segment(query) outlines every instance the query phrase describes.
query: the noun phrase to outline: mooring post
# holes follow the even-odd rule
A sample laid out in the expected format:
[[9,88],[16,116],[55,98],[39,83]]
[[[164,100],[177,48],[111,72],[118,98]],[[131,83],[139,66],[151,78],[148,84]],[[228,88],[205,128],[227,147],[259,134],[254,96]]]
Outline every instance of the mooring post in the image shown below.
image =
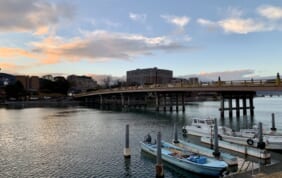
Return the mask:
[[271,131],[276,131],[275,122],[275,115],[276,114],[272,113],[272,124]]
[[174,124],[174,138],[173,143],[175,144],[179,143],[178,136],[177,127],[175,122]]
[[217,119],[215,117],[214,122],[215,122],[214,125],[214,150],[213,154],[217,159],[220,155],[218,144],[218,139],[219,135],[218,134]]
[[125,141],[124,156],[126,158],[130,158],[131,154],[130,156],[129,140],[129,124],[127,124],[126,127],[125,137]]
[[258,137],[259,139],[257,145],[258,148],[263,149],[265,148],[265,143],[263,141],[263,133],[262,122],[259,122],[258,129],[259,129],[258,132]]
[[156,178],[164,178],[164,174],[162,162],[161,157],[161,132],[158,132],[157,137],[157,157],[156,172]]
[[210,133],[210,149],[213,149],[213,126],[210,126],[210,130],[211,128]]

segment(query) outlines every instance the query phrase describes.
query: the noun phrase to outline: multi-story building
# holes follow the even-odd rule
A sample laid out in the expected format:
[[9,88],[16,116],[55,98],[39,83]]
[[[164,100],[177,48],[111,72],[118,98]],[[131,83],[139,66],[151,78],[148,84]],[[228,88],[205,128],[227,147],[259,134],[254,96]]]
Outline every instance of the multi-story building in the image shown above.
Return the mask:
[[39,78],[38,76],[30,76],[18,75],[20,76],[16,76],[16,80],[21,82],[25,90],[27,90],[38,91],[40,87]]
[[199,83],[199,78],[197,77],[192,77],[188,79],[189,84],[194,85],[200,84]]
[[4,73],[0,73],[0,87],[8,85],[13,84],[16,82],[16,77],[12,75]]
[[127,84],[131,85],[135,85],[154,84],[163,84],[170,83],[173,77],[173,73],[171,70],[159,69],[155,67],[156,68],[139,69],[128,71],[127,72]]
[[54,81],[54,77],[51,75],[45,75],[43,76],[42,77],[42,78],[47,80]]
[[93,80],[91,77],[85,76],[81,76],[71,75],[67,77],[68,82],[70,83],[71,87],[72,90],[81,91],[86,91],[92,89],[94,89],[98,87],[97,81]]

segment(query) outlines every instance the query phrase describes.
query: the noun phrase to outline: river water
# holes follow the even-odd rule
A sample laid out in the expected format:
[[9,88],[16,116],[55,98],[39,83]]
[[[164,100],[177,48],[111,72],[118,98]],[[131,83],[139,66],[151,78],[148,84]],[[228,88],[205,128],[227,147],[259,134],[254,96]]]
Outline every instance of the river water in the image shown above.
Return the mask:
[[[216,101],[212,102],[194,102],[187,105],[185,113],[180,112],[178,113],[129,112],[103,111],[91,108],[78,107],[56,108],[36,108],[10,109],[0,108],[0,177],[98,177],[96,178],[135,177],[147,178],[155,177],[155,158],[152,157],[140,151],[139,141],[143,140],[144,136],[149,133],[155,138],[158,131],[162,131],[162,138],[167,141],[171,141],[173,133],[173,126],[175,122],[179,130],[186,124],[190,124],[193,117],[219,117],[219,102]],[[252,118],[248,117],[218,119],[219,125],[227,125],[236,130],[240,128],[247,128],[259,122],[263,123],[264,130],[268,130],[271,126],[271,113],[275,113],[276,119],[276,127],[282,132],[282,98],[278,97],[266,97],[264,98],[255,98],[254,102],[255,106],[255,116]],[[191,173],[187,172],[169,165],[165,164],[164,169],[164,173],[165,177],[202,177]],[[123,155],[125,128],[126,123],[130,125],[130,137],[131,159],[124,159]],[[179,138],[182,138],[180,131]],[[228,112],[224,115],[228,116]]]

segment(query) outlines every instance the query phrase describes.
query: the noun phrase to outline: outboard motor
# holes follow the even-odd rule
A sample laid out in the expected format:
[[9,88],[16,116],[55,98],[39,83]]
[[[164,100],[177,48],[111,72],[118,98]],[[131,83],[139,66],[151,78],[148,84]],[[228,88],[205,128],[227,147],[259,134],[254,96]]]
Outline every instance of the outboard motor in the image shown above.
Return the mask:
[[144,141],[148,143],[151,143],[152,139],[150,134],[149,134],[146,136],[145,137]]

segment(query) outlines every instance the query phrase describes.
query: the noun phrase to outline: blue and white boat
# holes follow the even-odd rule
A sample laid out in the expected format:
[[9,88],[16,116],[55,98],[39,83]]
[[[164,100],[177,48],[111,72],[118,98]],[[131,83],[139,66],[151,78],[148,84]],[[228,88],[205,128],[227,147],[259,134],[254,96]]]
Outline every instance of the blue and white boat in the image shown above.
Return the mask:
[[[163,160],[169,163],[178,167],[198,174],[212,176],[219,176],[223,175],[228,166],[224,161],[222,161],[197,154],[191,153],[186,150],[176,146],[167,142],[162,141],[161,144],[162,144],[161,151],[162,160]],[[155,156],[157,155],[157,144],[152,143],[150,142],[142,141],[141,143],[140,141],[141,149],[144,151]]]
[[[259,143],[258,133],[258,129],[240,129],[240,131],[236,132],[234,131],[230,128],[223,126],[219,126],[218,129],[218,138],[221,140],[225,141],[242,145],[251,146],[256,148],[260,148]],[[209,118],[205,119],[201,118],[194,118],[191,125],[187,125],[182,128],[182,131],[184,135],[193,135],[203,137],[209,137],[213,136],[213,132],[215,122],[214,119]],[[282,150],[282,138],[281,134],[277,133],[263,133],[263,140],[265,145],[265,149],[270,150]]]

